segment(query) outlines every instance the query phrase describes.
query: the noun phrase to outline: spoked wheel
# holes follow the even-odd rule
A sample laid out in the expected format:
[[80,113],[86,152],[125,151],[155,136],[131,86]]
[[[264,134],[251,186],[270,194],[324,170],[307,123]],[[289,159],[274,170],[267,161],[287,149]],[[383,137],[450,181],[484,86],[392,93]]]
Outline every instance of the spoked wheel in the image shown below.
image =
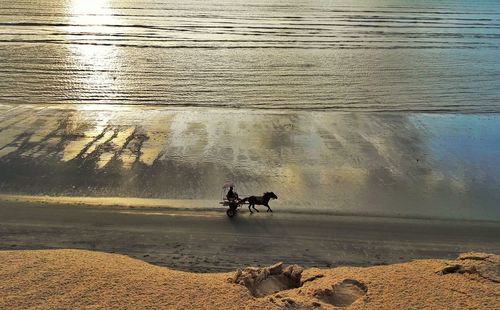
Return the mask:
[[230,208],[226,211],[227,216],[231,218],[232,217],[236,215],[236,209]]

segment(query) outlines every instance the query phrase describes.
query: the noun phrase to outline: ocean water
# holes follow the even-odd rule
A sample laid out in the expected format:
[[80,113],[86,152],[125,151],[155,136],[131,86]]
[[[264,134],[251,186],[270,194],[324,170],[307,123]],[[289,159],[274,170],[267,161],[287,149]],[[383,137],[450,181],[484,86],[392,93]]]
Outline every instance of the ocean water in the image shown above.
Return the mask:
[[0,194],[88,196],[128,196],[150,198],[211,200],[216,208],[223,182],[230,179],[237,183],[240,194],[259,194],[270,189],[278,194],[277,210],[394,216],[500,220],[500,86],[500,1],[260,1],[50,0],[46,1],[0,1]]
[[275,109],[360,111],[499,112],[500,40],[500,1],[419,1],[415,0],[343,1],[274,1],[210,0],[206,1],[104,0],[48,0],[44,1],[1,1],[0,9],[0,102],[4,104],[88,104],[127,104]]

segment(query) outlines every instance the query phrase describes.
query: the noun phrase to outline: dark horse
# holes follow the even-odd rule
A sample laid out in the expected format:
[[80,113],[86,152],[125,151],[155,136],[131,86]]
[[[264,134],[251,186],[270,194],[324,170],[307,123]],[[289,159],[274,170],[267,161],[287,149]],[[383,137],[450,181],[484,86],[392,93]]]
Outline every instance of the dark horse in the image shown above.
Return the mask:
[[272,210],[268,204],[271,198],[272,199],[278,199],[278,197],[272,192],[267,192],[262,195],[264,196],[251,196],[243,199],[239,202],[245,203],[244,202],[248,201],[249,205],[248,207],[250,212],[253,213],[251,209],[252,207],[255,211],[259,212],[255,207],[255,205],[263,205],[267,207],[268,208],[267,212],[272,212]]

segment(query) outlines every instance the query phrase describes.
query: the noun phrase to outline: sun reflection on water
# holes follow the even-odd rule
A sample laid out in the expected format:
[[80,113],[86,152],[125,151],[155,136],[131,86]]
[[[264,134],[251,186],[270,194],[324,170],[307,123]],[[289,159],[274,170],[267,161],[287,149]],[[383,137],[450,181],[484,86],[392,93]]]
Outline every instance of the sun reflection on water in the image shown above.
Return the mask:
[[72,24],[84,25],[86,31],[97,33],[106,33],[106,25],[112,24],[116,18],[112,13],[112,9],[109,5],[109,0],[71,0],[69,6],[69,15],[71,18]]
[[[118,92],[118,73],[117,69],[120,65],[120,54],[118,49],[111,44],[107,45],[100,44],[106,35],[112,36],[116,30],[112,25],[120,22],[118,17],[113,14],[113,10],[108,0],[73,0],[68,3],[69,23],[71,25],[66,28],[67,33],[66,38],[68,42],[72,57],[71,64],[77,67],[78,74],[74,77],[74,83],[79,85],[90,92],[83,92],[79,93],[78,100],[84,100],[88,97],[96,98],[101,98],[109,102],[117,98]],[[94,93],[99,91],[99,95]]]

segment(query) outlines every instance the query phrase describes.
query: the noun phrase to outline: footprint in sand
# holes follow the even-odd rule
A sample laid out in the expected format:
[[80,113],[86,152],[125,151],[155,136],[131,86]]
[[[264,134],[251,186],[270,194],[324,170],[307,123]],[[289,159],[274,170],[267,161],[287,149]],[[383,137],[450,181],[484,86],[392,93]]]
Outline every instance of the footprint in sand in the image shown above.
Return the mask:
[[332,286],[332,289],[326,289],[315,292],[315,297],[322,301],[333,305],[339,307],[346,307],[350,305],[354,302],[361,297],[366,294],[367,290],[366,285],[356,280],[352,279],[346,279]]

